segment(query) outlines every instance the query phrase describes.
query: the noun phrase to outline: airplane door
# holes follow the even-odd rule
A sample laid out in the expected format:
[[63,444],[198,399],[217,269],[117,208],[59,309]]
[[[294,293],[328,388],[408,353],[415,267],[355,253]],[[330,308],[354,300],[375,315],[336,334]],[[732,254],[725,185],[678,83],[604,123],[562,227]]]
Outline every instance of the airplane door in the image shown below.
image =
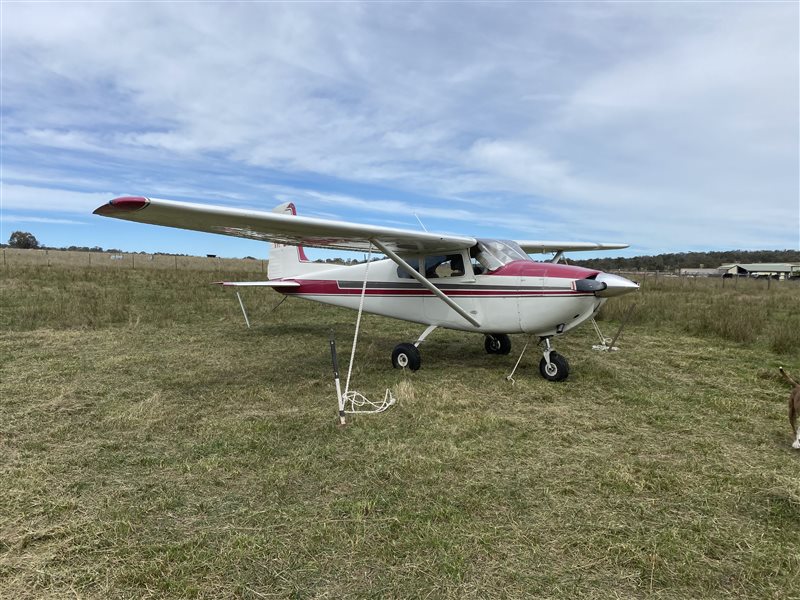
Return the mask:
[[[473,295],[475,280],[468,268],[465,272],[464,259],[469,259],[466,252],[461,255],[435,256],[426,257],[426,275],[432,283],[442,291],[468,313],[478,321],[483,321],[478,303]],[[423,297],[423,310],[426,321],[433,324],[462,329],[473,329],[470,323],[438,297],[432,295]]]

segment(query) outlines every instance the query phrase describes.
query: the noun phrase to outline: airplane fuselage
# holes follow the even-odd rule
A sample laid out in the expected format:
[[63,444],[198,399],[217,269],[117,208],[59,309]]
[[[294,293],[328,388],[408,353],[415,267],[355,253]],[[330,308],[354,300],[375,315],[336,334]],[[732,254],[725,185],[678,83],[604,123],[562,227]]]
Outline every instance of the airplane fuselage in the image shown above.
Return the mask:
[[490,273],[457,275],[430,279],[433,284],[479,322],[479,326],[472,325],[417,281],[402,276],[402,271],[391,259],[357,265],[331,268],[290,278],[300,286],[281,290],[283,294],[358,310],[365,280],[366,284],[363,308],[365,312],[419,323],[472,332],[493,333],[529,333],[541,336],[549,336],[569,331],[596,313],[606,300],[592,292],[576,290],[575,281],[604,275],[597,271],[566,265],[529,261],[514,261]]

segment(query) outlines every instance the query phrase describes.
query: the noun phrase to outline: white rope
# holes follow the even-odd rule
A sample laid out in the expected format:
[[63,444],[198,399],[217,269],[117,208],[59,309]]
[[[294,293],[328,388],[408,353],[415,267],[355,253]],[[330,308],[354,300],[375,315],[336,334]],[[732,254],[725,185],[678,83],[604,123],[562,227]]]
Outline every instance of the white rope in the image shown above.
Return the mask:
[[369,252],[365,269],[359,305],[358,314],[345,386],[345,390],[342,396],[343,401],[349,403],[349,407],[344,410],[349,414],[371,414],[383,412],[390,407],[395,404],[396,400],[387,388],[383,401],[379,403],[371,401],[358,391],[350,391],[349,387],[356,350],[367,286],[369,269],[372,253],[372,245],[370,244]]
[[507,376],[507,380],[511,382],[513,386],[516,383],[513,377],[522,359],[529,344],[531,340],[529,338],[522,350],[522,351],[511,373]]
[[[392,395],[389,389],[387,388],[383,401],[379,403],[372,402],[362,394],[356,391],[348,391],[343,397],[345,401],[349,402],[349,408],[345,410],[349,414],[370,414],[382,412],[386,410],[394,404],[396,400]],[[362,408],[369,405],[367,410]]]
[[602,345],[607,345],[611,342],[611,338],[605,338],[600,329],[598,324],[594,318],[592,318],[591,321],[598,336]]
[[372,253],[372,245],[370,242],[369,252],[366,265],[362,287],[354,338],[352,346],[345,387],[345,397],[348,393],[349,387],[357,344],[358,337],[362,315],[368,278],[369,267],[370,265]]

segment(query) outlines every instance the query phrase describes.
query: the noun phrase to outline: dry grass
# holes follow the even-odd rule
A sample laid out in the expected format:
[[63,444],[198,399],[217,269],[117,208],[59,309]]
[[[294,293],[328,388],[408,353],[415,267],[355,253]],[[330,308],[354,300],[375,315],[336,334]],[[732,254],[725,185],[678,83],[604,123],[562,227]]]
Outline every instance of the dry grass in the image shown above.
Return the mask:
[[2,268],[39,267],[44,266],[62,268],[82,267],[123,269],[162,270],[216,271],[266,273],[267,261],[263,260],[171,255],[73,251],[48,249],[28,249],[2,248]]
[[633,317],[633,322],[647,325],[652,328],[669,330],[676,328],[693,335],[714,337],[737,343],[762,345],[779,354],[790,356],[800,356],[800,280],[766,282],[762,279],[679,278],[661,277],[657,279],[651,277],[643,279],[640,294],[623,297],[620,301],[607,303],[601,313],[601,318],[620,320],[632,303],[638,305]]
[[[506,380],[524,340],[517,336],[511,356],[487,356],[478,336],[437,331],[423,347],[423,369],[408,375],[389,368],[391,347],[419,333],[413,325],[365,317],[354,387],[374,397],[391,386],[400,403],[381,416],[354,418],[348,428],[337,429],[327,338],[333,328],[344,356],[349,350],[355,313],[290,299],[273,313],[277,294],[250,289],[244,294],[256,327],[246,330],[231,292],[207,285],[209,273],[72,270],[8,270],[2,277],[3,327],[0,346],[0,598],[792,598],[800,586],[800,453],[793,451],[784,407],[788,389],[776,374],[778,363],[800,374],[800,356],[774,353],[765,337],[733,342],[710,331],[690,336],[682,324],[662,320],[655,331],[646,314],[647,306],[680,304],[680,291],[652,289],[641,294],[637,318],[623,336],[621,353],[594,353],[588,327],[557,342],[574,369],[563,385],[543,381],[533,360],[525,359],[512,387]],[[700,296],[684,294],[689,305]]]

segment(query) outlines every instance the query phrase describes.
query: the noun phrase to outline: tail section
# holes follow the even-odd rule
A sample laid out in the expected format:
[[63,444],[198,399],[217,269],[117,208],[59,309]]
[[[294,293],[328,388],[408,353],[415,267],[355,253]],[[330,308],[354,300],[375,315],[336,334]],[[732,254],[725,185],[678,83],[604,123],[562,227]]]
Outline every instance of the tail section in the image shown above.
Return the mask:
[[[274,280],[293,277],[325,270],[329,265],[309,261],[302,246],[271,243],[270,248],[267,275],[270,280]],[[274,208],[273,212],[296,216],[296,206],[292,203],[284,203]]]

